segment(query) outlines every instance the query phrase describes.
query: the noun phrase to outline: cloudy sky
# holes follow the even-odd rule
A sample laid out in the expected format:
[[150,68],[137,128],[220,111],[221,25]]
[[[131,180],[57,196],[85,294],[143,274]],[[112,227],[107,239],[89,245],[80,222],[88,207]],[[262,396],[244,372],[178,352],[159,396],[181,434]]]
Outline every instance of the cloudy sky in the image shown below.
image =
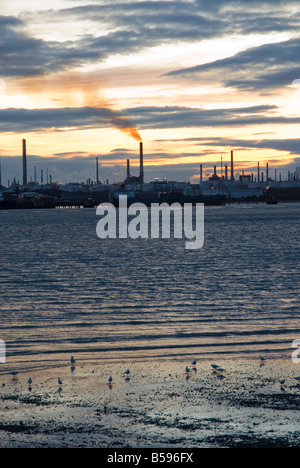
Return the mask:
[[139,140],[144,142],[146,181],[165,176],[169,179],[199,181],[199,164],[204,165],[206,175],[210,174],[214,165],[226,164],[234,150],[237,171],[255,172],[258,161],[263,165],[269,162],[271,169],[281,172],[283,176],[300,164],[300,0],[292,1],[158,0],[27,0],[1,0],[0,33],[0,115],[2,184],[15,177],[21,180],[21,167],[22,138],[27,139],[28,175],[33,177],[33,168],[47,172],[60,182],[85,181],[88,177],[95,178],[95,157],[99,157],[101,164],[101,179],[117,182],[125,177],[126,159],[131,159],[132,174],[138,174]]

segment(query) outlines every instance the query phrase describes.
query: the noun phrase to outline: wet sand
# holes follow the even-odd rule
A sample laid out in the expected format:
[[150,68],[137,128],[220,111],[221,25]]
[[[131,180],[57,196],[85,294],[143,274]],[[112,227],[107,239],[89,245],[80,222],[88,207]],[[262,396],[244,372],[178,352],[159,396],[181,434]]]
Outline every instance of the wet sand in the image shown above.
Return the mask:
[[[258,358],[251,360],[221,360],[216,362],[224,371],[214,371],[211,366],[212,361],[201,360],[193,367],[191,358],[184,360],[173,360],[125,361],[109,363],[76,360],[76,365],[72,368],[68,362],[61,367],[28,372],[24,370],[15,377],[6,373],[5,364],[1,364],[0,387],[0,448],[7,448],[86,448],[147,448],[282,447],[300,447],[300,386],[295,379],[300,373],[300,366],[292,363],[290,359],[266,360],[262,365]],[[57,384],[59,376],[63,381],[62,385]],[[285,379],[285,384],[281,386],[280,379]],[[129,375],[124,374],[127,369],[131,369]],[[33,385],[27,384],[30,376]],[[186,373],[186,364],[191,372]],[[112,383],[107,382],[112,375]]]

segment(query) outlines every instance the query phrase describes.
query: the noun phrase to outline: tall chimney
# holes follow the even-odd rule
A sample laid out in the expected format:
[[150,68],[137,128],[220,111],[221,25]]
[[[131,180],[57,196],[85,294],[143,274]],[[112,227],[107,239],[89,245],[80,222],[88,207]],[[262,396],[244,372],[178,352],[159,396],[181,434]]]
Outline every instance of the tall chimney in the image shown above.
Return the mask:
[[266,167],[266,182],[268,182],[269,178],[269,165],[267,162]]
[[127,178],[128,182],[130,178],[130,161],[131,160],[127,159]]
[[23,139],[23,186],[27,185],[27,165],[26,148],[26,141],[27,140]]
[[98,186],[99,182],[99,164],[98,157],[96,157],[96,183]]
[[260,164],[258,161],[258,182],[260,182]]
[[140,182],[143,183],[144,183],[144,175],[143,158],[143,142],[140,142]]
[[228,180],[228,165],[225,165],[225,180]]
[[233,151],[231,151],[231,180],[234,180],[234,160]]
[[204,182],[203,181],[203,166],[201,163],[200,168],[200,183]]

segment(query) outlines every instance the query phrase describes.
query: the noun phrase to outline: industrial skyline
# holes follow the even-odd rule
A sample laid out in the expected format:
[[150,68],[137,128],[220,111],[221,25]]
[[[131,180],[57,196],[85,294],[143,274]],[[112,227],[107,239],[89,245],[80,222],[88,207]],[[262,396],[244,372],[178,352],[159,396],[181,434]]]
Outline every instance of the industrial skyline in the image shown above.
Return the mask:
[[117,182],[125,178],[128,158],[133,172],[138,171],[139,157],[136,151],[136,142],[143,141],[147,148],[145,163],[149,180],[159,177],[198,183],[200,163],[206,178],[213,173],[215,165],[230,164],[230,152],[234,150],[236,172],[255,173],[258,164],[265,168],[268,163],[273,171],[285,178],[300,165],[299,113],[300,103],[300,70],[298,62],[300,39],[300,7],[297,1],[278,1],[252,2],[216,0],[212,6],[202,0],[178,1],[142,0],[133,2],[124,0],[112,3],[105,0],[59,0],[38,4],[3,0],[0,21],[1,38],[0,117],[2,183],[13,178],[22,181],[22,168],[19,164],[21,139],[27,141],[27,179],[34,178],[35,169],[46,178],[46,172],[61,183],[86,180],[94,175],[95,161],[98,157],[101,179]]
[[[204,178],[204,168],[202,163],[200,164],[199,179],[199,184],[204,189],[204,181],[217,183],[223,180],[225,182],[231,181],[235,185],[247,183],[262,183],[268,186],[268,182],[272,183],[285,182],[295,182],[297,187],[300,187],[300,167],[297,167],[287,173],[287,177],[285,177],[275,168],[272,175],[268,161],[263,169],[261,163],[257,162],[256,174],[253,172],[246,174],[244,170],[241,172],[236,172],[235,168],[236,164],[234,157],[234,150],[230,151],[230,161],[228,164],[221,156],[220,166],[214,165],[212,171]],[[144,158],[144,145],[142,141],[139,142],[139,169],[134,167],[135,174],[132,173],[130,158],[126,162],[126,176],[117,181],[101,180],[101,167],[99,164],[99,156],[95,157],[95,164],[92,176],[85,181],[81,182],[81,185],[100,185],[104,184],[116,185],[125,184],[128,186],[134,186],[140,189],[143,186],[147,186],[147,182],[153,182],[161,178],[157,177],[146,181],[145,177]],[[37,167],[34,165],[34,175],[28,176],[27,144],[26,139],[22,139],[22,181],[14,177],[12,180],[8,180],[6,187],[17,187],[26,190],[35,186],[41,188],[48,185],[69,185],[80,184],[78,181],[69,181],[63,184],[53,177],[48,168],[46,169],[44,178],[44,169],[41,169],[40,176],[40,180],[37,174]],[[5,183],[2,179],[2,163],[0,158],[0,187],[5,188]],[[190,183],[183,179],[179,182]],[[167,181],[167,176],[160,179]],[[132,157],[136,160],[136,155]]]

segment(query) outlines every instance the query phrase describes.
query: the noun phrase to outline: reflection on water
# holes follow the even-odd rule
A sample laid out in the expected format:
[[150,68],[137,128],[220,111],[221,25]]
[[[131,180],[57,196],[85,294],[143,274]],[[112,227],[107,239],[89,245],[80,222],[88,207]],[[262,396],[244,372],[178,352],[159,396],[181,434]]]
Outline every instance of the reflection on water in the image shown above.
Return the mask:
[[261,204],[205,208],[205,241],[203,249],[196,251],[184,250],[184,241],[175,239],[113,240],[99,240],[96,234],[96,210],[63,210],[0,212],[1,254],[0,286],[1,338],[7,343],[7,361],[38,362],[65,359],[65,355],[90,356],[96,359],[110,358],[198,355],[253,355],[262,352],[283,353],[290,348],[293,340],[300,337],[299,320],[299,250],[300,204],[284,204],[273,206]]

